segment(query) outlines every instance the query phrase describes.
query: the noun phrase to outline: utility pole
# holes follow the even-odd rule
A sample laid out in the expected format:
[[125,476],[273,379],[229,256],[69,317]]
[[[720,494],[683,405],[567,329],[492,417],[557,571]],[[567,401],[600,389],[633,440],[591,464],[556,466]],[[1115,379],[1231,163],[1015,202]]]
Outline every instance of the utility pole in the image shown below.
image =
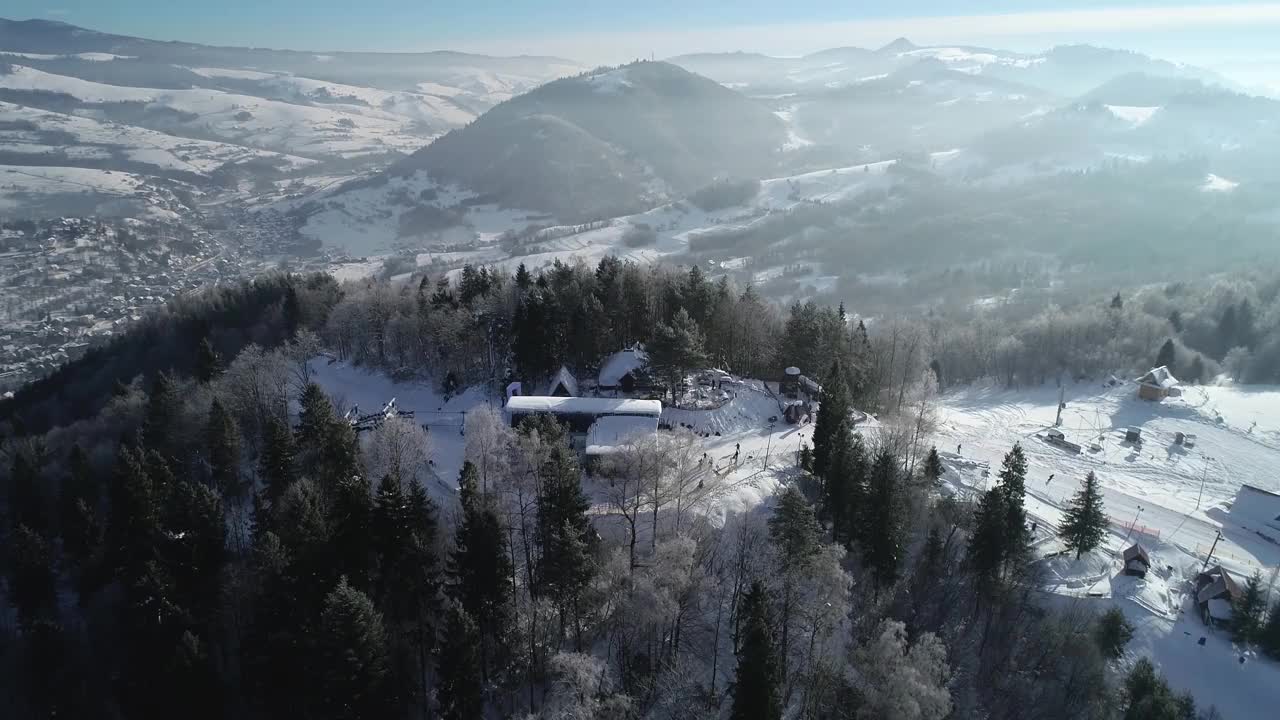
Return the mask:
[[772,436],[775,425],[773,422],[768,425],[769,434],[766,451],[766,455],[764,463],[764,470],[768,469],[769,458],[771,447]]
[[1143,506],[1139,505],[1134,519],[1131,523],[1131,525],[1127,533],[1123,542],[1127,542],[1132,532],[1136,526],[1138,520],[1141,513],[1145,509]]
[[1207,471],[1211,457],[1206,455],[1205,458],[1205,465],[1198,497],[1197,501],[1196,510],[1200,509],[1204,489],[1207,479]]
[[1206,558],[1202,569],[1202,573],[1206,570],[1218,543],[1223,537],[1221,531],[1219,530],[1209,553]]
[[1060,395],[1055,423],[1055,427],[1060,427],[1062,423],[1062,412],[1065,407],[1065,386],[1060,386]]

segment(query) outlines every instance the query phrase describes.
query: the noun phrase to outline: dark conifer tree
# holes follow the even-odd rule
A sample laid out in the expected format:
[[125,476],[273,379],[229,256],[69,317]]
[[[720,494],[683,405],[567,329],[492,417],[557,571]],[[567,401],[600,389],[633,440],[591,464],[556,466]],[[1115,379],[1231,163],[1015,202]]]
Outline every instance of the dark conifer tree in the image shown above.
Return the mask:
[[889,451],[881,450],[876,456],[871,470],[863,523],[863,546],[864,556],[880,587],[890,586],[898,578],[904,550],[903,508],[898,463]]
[[864,442],[860,434],[853,433],[846,418],[842,428],[836,433],[837,444],[832,460],[833,466],[828,473],[828,480],[825,486],[833,525],[833,536],[835,540],[846,544],[862,538],[864,514],[866,509],[869,474],[869,460]]
[[589,583],[593,573],[594,532],[587,515],[590,504],[580,485],[581,474],[573,451],[563,442],[556,441],[553,445],[546,461],[540,469],[541,487],[537,505],[538,538],[540,553],[537,576],[541,592],[546,592],[557,604],[563,622],[567,613],[576,611],[579,596]]
[[932,446],[924,464],[923,473],[926,480],[933,486],[938,486],[945,471],[945,469],[936,448]]
[[474,619],[481,638],[481,657],[482,677],[487,684],[498,640],[507,622],[508,606],[511,596],[512,568],[501,521],[477,490],[477,472],[471,462],[464,463],[459,482],[463,513],[461,524],[457,527],[455,549],[449,565],[453,579],[452,593],[470,617]]
[[1060,534],[1068,550],[1075,550],[1077,559],[1083,554],[1099,547],[1106,534],[1109,522],[1104,510],[1102,497],[1095,474],[1091,471],[1086,477],[1080,491],[1076,494],[1064,515],[1064,519],[1060,526]]
[[272,417],[268,421],[264,431],[262,450],[259,461],[259,470],[264,486],[264,495],[273,507],[284,492],[296,479],[296,459],[297,451],[292,433],[288,426],[278,418]]
[[1233,639],[1236,643],[1247,645],[1257,640],[1267,609],[1260,571],[1255,571],[1247,582],[1243,591],[1233,602],[1231,617],[1231,627]]
[[461,607],[454,605],[449,610],[445,625],[445,632],[439,655],[439,672],[438,695],[440,717],[444,720],[471,720],[483,717],[483,669],[478,651],[481,639],[475,623]]
[[802,494],[794,485],[789,485],[778,497],[778,504],[768,522],[770,535],[774,543],[779,549],[782,561],[789,565],[800,566],[819,549],[822,530],[811,507]]
[[707,361],[704,336],[699,326],[687,310],[682,307],[674,313],[670,323],[661,325],[656,330],[654,336],[648,347],[651,368],[665,380],[673,391],[679,384],[685,374],[704,365]]
[[1171,373],[1177,375],[1176,368],[1176,347],[1172,338],[1164,342],[1159,351],[1156,358],[1154,367],[1167,367]]
[[317,690],[320,697],[317,717],[335,720],[386,717],[389,712],[386,683],[389,671],[387,641],[382,617],[368,597],[342,579],[326,598],[316,635]]
[[296,437],[302,461],[302,470],[304,475],[315,478],[318,476],[321,449],[328,436],[330,427],[337,419],[332,405],[328,397],[320,387],[314,383],[309,383],[302,392],[300,399],[300,409]]
[[63,539],[63,549],[73,563],[81,565],[98,543],[101,528],[98,513],[100,502],[100,490],[87,456],[79,444],[74,444],[68,457],[69,473],[60,486],[58,500],[59,525]]
[[527,291],[532,284],[532,279],[530,274],[523,261],[517,268],[515,275],[516,286],[522,291]]
[[1280,660],[1280,600],[1277,600],[1272,606],[1267,616],[1265,625],[1259,630],[1257,642],[1264,653],[1274,660]]
[[1099,648],[1105,657],[1111,660],[1116,660],[1120,658],[1125,647],[1132,638],[1134,633],[1134,628],[1127,620],[1122,610],[1117,607],[1112,607],[1099,618],[1094,637]]
[[206,432],[206,438],[211,484],[218,492],[225,496],[238,497],[244,490],[240,476],[241,437],[236,421],[219,399],[215,398],[211,405]]
[[761,584],[757,581],[744,596],[739,611],[745,619],[743,623],[743,639],[738,654],[738,663],[735,674],[734,695],[730,716],[731,720],[780,720],[782,716],[781,675],[768,615],[767,596]]
[[143,422],[143,434],[147,449],[157,452],[169,462],[177,460],[176,454],[180,449],[181,443],[178,434],[179,421],[181,417],[183,404],[175,379],[168,373],[161,372],[157,377],[149,394]]
[[21,525],[45,537],[50,537],[52,530],[48,504],[44,490],[45,483],[42,477],[43,459],[43,451],[37,446],[14,451],[10,472],[10,490],[8,502],[9,527]]
[[24,524],[20,524],[8,535],[6,552],[8,568],[8,599],[15,609],[20,626],[29,631],[38,622],[44,620],[55,620],[57,616],[56,573],[52,546],[41,535]]
[[988,581],[997,577],[1005,556],[1005,540],[1007,534],[1005,530],[1006,510],[1002,492],[999,487],[994,487],[984,493],[974,514],[974,525],[968,548],[967,562],[979,576]]
[[222,358],[213,346],[208,337],[204,337],[198,346],[194,373],[197,379],[202,383],[208,383],[220,375],[224,369]]
[[166,540],[164,560],[173,584],[177,603],[189,612],[197,623],[210,623],[219,605],[223,563],[226,555],[226,524],[221,499],[213,490],[203,485],[183,480],[175,482],[169,497],[164,520]]
[[1004,529],[1005,535],[1002,545],[1002,555],[1007,563],[1019,563],[1026,560],[1029,549],[1030,535],[1027,525],[1025,507],[1025,482],[1027,467],[1025,454],[1020,444],[1016,444],[1005,456],[999,476],[999,486],[1002,502],[1005,508]]
[[835,361],[832,365],[823,388],[823,395],[813,432],[814,452],[814,474],[825,482],[829,473],[834,448],[848,443],[847,433],[851,430],[848,421],[851,402],[844,372],[839,362]]
[[364,592],[370,587],[370,573],[373,556],[372,523],[373,503],[369,481],[360,475],[354,475],[346,479],[338,481],[331,497],[329,525],[332,529],[331,552],[338,574],[345,576],[351,586]]

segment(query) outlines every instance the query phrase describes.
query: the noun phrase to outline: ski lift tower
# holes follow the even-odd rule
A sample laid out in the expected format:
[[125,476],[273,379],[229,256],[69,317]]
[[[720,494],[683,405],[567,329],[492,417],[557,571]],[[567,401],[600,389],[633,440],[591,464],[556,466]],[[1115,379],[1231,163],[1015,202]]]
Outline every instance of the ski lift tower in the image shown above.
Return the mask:
[[1062,412],[1065,408],[1065,385],[1060,388],[1060,393],[1057,411],[1057,414],[1054,426],[1057,427],[1061,427],[1062,421]]

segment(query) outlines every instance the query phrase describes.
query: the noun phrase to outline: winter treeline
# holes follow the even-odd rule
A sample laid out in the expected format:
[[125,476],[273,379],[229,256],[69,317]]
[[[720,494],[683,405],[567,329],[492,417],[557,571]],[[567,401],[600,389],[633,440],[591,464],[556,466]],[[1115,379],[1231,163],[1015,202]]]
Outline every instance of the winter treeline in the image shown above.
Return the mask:
[[[925,345],[891,333],[876,341],[834,310],[798,305],[758,362],[835,360],[824,378],[829,394],[802,467],[759,482],[780,484],[771,501],[742,513],[725,511],[726,484],[705,467],[696,435],[665,432],[631,446],[591,473],[583,472],[562,428],[545,416],[511,429],[497,412],[482,407],[466,417],[465,465],[457,480],[435,476],[429,436],[415,424],[391,418],[360,439],[333,400],[312,383],[308,363],[322,343],[308,328],[332,331],[341,307],[359,308],[368,289],[352,289],[329,316],[302,311],[298,332],[272,350],[252,344],[228,358],[210,343],[195,341],[188,370],[118,385],[99,412],[67,428],[5,437],[3,600],[14,611],[0,627],[0,696],[13,717],[378,718],[904,718],[1174,718],[1190,706],[1147,667],[1118,683],[1107,660],[1124,644],[1123,629],[1081,613],[1048,613],[1038,602],[1022,501],[1026,461],[1013,449],[995,487],[974,503],[939,497],[934,488],[943,471],[937,453],[925,451],[929,367],[906,370],[906,357],[923,364]],[[733,329],[682,305],[654,326],[649,342],[693,356],[683,339]],[[568,285],[596,274],[563,267],[526,281],[489,278],[484,303],[506,292],[522,304],[553,301],[556,271]],[[878,404],[902,403],[902,426],[866,441],[848,425],[855,392]],[[469,317],[462,283],[432,286],[428,316]],[[391,337],[349,331],[347,351],[395,358]],[[667,276],[672,288],[719,290],[690,272]],[[725,308],[742,308],[745,293],[728,293]],[[487,372],[482,357],[455,373]],[[706,347],[742,352],[739,342]]]
[[1029,385],[1078,378],[1104,378],[1110,373],[1140,373],[1155,365],[1167,365],[1183,382],[1210,382],[1222,371],[1240,383],[1280,383],[1280,283],[1273,274],[1241,274],[1188,283],[1148,286],[1131,293],[1058,306],[1052,296],[1016,297],[998,308],[971,313],[943,312],[912,323],[914,332],[928,337],[929,355],[939,363],[941,383],[948,386],[992,377],[1007,385]]

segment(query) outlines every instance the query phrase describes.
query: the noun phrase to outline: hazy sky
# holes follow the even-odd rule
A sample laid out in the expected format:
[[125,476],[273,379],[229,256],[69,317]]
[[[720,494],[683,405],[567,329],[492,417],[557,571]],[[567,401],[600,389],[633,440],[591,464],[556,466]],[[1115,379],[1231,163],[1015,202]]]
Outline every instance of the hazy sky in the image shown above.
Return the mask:
[[1257,73],[1263,70],[1245,64],[1260,60],[1280,64],[1280,2],[1228,2],[1220,0],[988,0],[982,3],[941,0],[862,1],[854,0],[650,0],[623,3],[591,0],[6,0],[0,13],[9,18],[43,17],[116,33],[208,43],[318,50],[380,50],[411,51],[447,48],[499,54],[557,54],[590,63],[621,61],[653,53],[660,57],[686,52],[742,50],[793,55],[838,45],[876,46],[902,35],[921,43],[973,43],[1029,50],[1070,42],[1089,42],[1130,48],[1201,64],[1237,64]]

